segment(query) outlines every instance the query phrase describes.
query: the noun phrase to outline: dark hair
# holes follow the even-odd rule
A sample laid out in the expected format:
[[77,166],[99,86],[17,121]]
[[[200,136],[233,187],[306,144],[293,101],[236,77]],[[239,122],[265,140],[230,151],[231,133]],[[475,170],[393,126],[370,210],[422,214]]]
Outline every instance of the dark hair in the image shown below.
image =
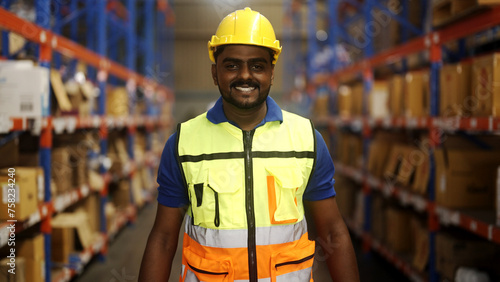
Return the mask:
[[[215,62],[217,62],[217,59],[218,57],[223,51],[227,45],[227,44],[225,45],[221,45],[214,47],[214,52],[213,54]],[[269,52],[270,56],[270,60],[271,64],[274,60],[274,57],[275,53],[272,49],[265,47],[261,46],[257,46],[265,49]],[[235,45],[237,45],[236,43]]]

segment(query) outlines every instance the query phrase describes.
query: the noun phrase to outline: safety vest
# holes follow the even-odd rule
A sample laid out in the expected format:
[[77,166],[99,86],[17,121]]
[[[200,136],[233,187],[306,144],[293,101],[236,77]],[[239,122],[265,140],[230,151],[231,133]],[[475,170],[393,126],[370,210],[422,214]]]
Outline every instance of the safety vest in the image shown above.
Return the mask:
[[297,115],[283,111],[283,121],[268,122],[252,131],[243,131],[227,122],[214,124],[207,119],[206,113],[178,126],[178,159],[188,192],[190,205],[187,211],[183,246],[182,271],[180,281],[279,281],[312,281],[312,268],[315,244],[308,239],[307,224],[305,219],[302,197],[315,164],[316,151],[315,131],[310,121]]

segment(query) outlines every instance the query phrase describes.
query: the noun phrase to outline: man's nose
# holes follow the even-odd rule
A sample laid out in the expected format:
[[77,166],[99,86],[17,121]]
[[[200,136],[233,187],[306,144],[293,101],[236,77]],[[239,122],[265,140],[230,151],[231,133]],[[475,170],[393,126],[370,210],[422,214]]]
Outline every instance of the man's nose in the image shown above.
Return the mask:
[[246,64],[244,64],[240,69],[239,75],[240,79],[245,80],[250,79],[251,77],[251,73],[248,65]]

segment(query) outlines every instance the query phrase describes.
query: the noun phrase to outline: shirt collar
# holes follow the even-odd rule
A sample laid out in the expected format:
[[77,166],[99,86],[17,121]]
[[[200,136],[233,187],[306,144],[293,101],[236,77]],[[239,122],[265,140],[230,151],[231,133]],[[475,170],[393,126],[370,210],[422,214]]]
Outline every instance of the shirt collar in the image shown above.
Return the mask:
[[[276,121],[283,122],[283,117],[281,109],[278,105],[272,98],[268,96],[266,100],[267,108],[267,112],[265,117],[256,127],[256,128],[268,122]],[[207,119],[214,124],[218,124],[224,122],[228,122],[236,126],[238,126],[235,123],[228,120],[223,110],[223,106],[222,97],[219,98],[211,109],[207,113]]]

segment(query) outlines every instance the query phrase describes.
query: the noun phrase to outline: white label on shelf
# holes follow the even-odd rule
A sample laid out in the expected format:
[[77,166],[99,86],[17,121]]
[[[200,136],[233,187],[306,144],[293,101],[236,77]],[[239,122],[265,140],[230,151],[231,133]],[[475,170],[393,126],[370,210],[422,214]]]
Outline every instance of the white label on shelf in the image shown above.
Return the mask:
[[60,134],[63,133],[65,126],[65,122],[63,118],[54,118],[52,124],[53,122],[53,127],[56,134]]
[[475,231],[477,230],[477,223],[475,221],[471,221],[470,224],[470,230]]
[[0,114],[0,133],[5,133],[9,132],[12,127],[13,127],[13,123],[9,118],[8,116],[2,114],[1,116]]
[[473,129],[477,127],[477,119],[475,118],[471,118],[470,121],[470,127],[473,128]]
[[439,188],[442,193],[444,193],[446,190],[446,173],[445,175],[444,173],[440,175],[439,180]]
[[77,119],[74,117],[68,117],[66,121],[67,129],[68,133],[74,133],[74,132],[76,129],[77,123]]
[[37,177],[37,187],[38,197],[38,201],[43,201],[44,197],[44,176],[43,174],[39,174]]

